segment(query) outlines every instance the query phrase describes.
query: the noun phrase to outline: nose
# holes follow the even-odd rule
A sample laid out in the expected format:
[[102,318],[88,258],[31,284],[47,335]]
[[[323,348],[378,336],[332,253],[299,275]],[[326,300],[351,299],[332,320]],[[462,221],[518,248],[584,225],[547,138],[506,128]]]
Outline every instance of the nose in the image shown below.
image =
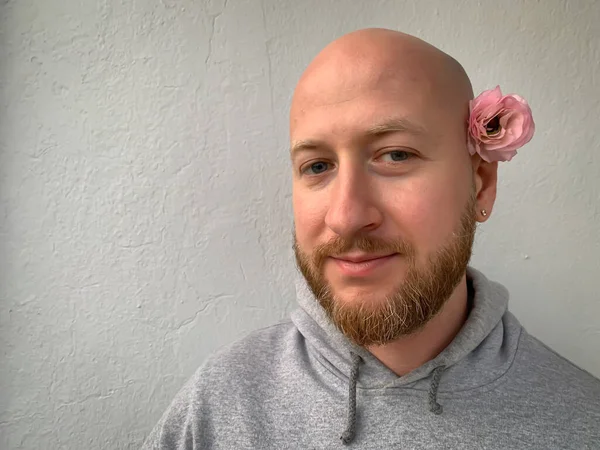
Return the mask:
[[350,238],[359,234],[378,228],[382,221],[382,214],[376,202],[377,196],[370,179],[371,175],[362,167],[339,166],[335,179],[332,184],[329,199],[329,205],[325,220],[326,225],[335,233],[341,237]]

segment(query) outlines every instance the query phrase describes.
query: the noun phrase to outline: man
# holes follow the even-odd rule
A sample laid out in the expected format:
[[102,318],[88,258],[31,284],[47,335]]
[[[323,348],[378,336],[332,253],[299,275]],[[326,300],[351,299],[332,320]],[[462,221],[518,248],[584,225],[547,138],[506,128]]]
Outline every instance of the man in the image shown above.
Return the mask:
[[[600,381],[558,356],[530,335],[507,310],[508,291],[469,266],[476,223],[488,220],[495,200],[498,161],[512,158],[514,144],[508,157],[491,157],[490,139],[507,139],[510,123],[525,127],[527,117],[504,113],[493,117],[485,100],[474,101],[470,81],[457,61],[419,39],[389,30],[371,29],[351,33],[330,44],[316,57],[298,82],[290,113],[296,258],[303,278],[298,284],[298,309],[289,321],[258,331],[209,358],[178,395],[144,445],[146,449],[331,448],[427,448],[500,449],[600,448]],[[482,108],[483,125],[472,121],[476,108]],[[533,132],[533,121],[519,139],[527,141]],[[516,95],[512,100],[515,107],[526,108]],[[472,130],[482,129],[483,137],[478,140]]]

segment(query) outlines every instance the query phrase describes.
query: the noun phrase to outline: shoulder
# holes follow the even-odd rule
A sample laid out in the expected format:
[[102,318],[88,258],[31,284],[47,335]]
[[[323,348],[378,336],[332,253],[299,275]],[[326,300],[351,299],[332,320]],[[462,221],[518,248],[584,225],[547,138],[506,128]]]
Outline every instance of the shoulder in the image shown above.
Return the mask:
[[197,443],[202,443],[202,448],[211,448],[223,432],[230,437],[236,435],[236,429],[230,428],[233,419],[248,416],[247,411],[253,405],[252,397],[270,391],[270,386],[281,372],[278,368],[283,366],[284,354],[294,351],[299,334],[291,322],[286,321],[251,333],[244,338],[226,346],[209,356],[178,393],[144,444],[144,450],[158,449],[167,450],[183,448],[187,449],[198,448]]
[[271,382],[287,363],[296,356],[302,337],[290,320],[254,331],[243,338],[232,343],[211,354],[193,376],[198,393],[202,393],[209,398],[220,398],[251,389],[262,389]]
[[245,368],[250,368],[271,363],[296,346],[296,341],[300,336],[291,321],[287,320],[268,327],[253,331],[244,337],[214,352],[199,369],[200,372],[221,371],[229,371],[232,365],[238,370]]
[[523,330],[520,340],[515,363],[516,377],[526,383],[530,383],[534,390],[546,396],[548,400],[559,406],[567,404],[572,405],[577,405],[577,409],[582,413],[591,415],[590,419],[600,420],[600,380],[563,357],[536,338]]

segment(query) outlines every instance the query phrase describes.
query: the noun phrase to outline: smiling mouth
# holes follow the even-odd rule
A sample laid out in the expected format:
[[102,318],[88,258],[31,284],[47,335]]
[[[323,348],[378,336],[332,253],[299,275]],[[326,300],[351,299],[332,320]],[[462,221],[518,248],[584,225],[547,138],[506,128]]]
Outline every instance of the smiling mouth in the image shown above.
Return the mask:
[[378,269],[382,268],[400,254],[394,253],[392,254],[378,256],[376,255],[361,255],[359,256],[347,255],[331,258],[337,267],[344,275],[354,277],[363,277],[371,274]]
[[394,254],[387,254],[385,255],[345,255],[333,257],[332,258],[344,261],[355,263],[359,263],[371,261],[382,258],[388,257]]

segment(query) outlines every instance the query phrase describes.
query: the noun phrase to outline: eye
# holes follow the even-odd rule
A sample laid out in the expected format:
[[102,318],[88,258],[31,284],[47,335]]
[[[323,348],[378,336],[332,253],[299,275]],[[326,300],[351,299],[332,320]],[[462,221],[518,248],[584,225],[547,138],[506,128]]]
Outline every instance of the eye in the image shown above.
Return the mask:
[[381,156],[382,159],[385,160],[393,162],[401,162],[409,159],[414,155],[411,153],[406,151],[400,150],[395,150],[386,153]]
[[329,163],[322,161],[317,161],[313,163],[312,163],[302,170],[302,173],[308,175],[318,175],[326,171],[329,167]]

